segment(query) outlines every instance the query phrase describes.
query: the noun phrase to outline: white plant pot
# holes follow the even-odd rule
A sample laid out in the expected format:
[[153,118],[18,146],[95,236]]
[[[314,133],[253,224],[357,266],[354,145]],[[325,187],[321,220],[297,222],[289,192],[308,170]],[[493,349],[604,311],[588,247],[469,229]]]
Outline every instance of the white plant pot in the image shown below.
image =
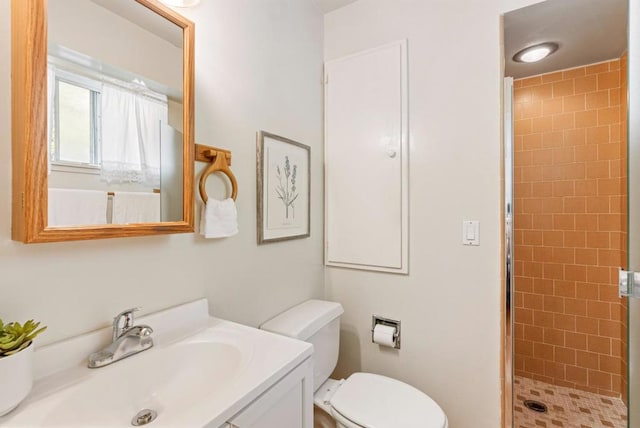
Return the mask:
[[10,356],[0,358],[0,377],[2,385],[0,389],[0,416],[5,415],[18,406],[27,396],[31,390],[33,383],[33,345],[31,345],[19,352]]

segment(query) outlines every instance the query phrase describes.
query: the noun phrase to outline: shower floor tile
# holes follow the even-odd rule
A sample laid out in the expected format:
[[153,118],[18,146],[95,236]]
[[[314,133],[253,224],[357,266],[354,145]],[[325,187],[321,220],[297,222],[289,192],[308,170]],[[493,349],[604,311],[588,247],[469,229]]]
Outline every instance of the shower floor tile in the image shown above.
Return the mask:
[[[621,399],[603,396],[570,388],[551,385],[546,383],[518,376],[514,381],[514,428],[602,428],[606,427],[621,428],[627,428],[627,409]],[[548,407],[548,413],[538,413],[524,406],[524,400],[533,400],[540,401]]]

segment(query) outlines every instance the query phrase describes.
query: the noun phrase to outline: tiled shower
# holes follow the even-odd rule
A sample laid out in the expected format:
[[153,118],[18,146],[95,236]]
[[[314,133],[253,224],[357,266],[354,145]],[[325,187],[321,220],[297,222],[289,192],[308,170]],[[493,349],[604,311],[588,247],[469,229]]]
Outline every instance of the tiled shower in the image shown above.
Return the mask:
[[[533,385],[530,391],[552,391],[557,397],[573,395],[592,398],[606,408],[611,403],[612,411],[591,409],[589,415],[608,414],[596,426],[626,426],[620,411],[626,400],[626,308],[617,294],[618,268],[626,265],[626,211],[626,56],[618,59],[521,79],[514,81],[514,359],[516,395],[528,393],[521,385]],[[518,407],[524,397],[516,397],[516,426],[536,426],[534,421],[518,422]],[[553,424],[553,412],[548,412],[549,423]]]

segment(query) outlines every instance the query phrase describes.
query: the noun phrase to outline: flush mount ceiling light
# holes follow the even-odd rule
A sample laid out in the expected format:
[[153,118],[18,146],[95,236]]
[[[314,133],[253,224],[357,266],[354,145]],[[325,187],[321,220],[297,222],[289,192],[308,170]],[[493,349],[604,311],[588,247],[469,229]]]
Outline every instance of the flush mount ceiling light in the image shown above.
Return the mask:
[[558,48],[558,44],[551,42],[547,42],[525,48],[518,52],[513,56],[513,60],[517,62],[524,63],[531,63],[539,61],[545,58],[555,52]]
[[195,6],[199,3],[200,3],[200,0],[161,0],[161,2],[167,5],[175,7],[185,8]]

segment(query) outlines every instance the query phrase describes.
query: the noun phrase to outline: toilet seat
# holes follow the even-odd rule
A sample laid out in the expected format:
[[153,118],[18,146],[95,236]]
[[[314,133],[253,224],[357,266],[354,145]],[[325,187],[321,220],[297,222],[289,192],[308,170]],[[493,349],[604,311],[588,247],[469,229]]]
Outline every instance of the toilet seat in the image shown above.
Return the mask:
[[369,373],[354,373],[340,386],[330,399],[331,411],[336,420],[346,426],[369,428],[373,427],[378,428],[446,428],[448,425],[446,416],[437,403],[424,393],[409,385],[394,379]]

